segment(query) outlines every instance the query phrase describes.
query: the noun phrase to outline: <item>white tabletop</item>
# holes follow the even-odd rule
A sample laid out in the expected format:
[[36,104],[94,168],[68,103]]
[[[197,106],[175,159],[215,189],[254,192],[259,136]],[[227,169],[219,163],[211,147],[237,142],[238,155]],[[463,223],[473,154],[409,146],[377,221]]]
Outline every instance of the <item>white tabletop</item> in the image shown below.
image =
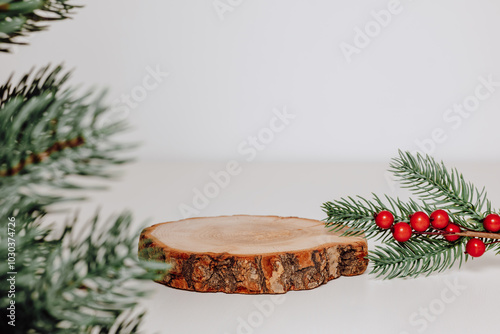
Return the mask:
[[[500,294],[500,256],[487,255],[444,273],[415,279],[381,280],[367,274],[355,277],[341,277],[313,290],[289,292],[283,295],[232,295],[221,293],[200,293],[177,290],[154,283],[148,283],[154,293],[142,303],[148,312],[144,328],[145,333],[203,333],[207,334],[264,333],[492,333],[497,326]],[[408,192],[395,188],[385,172],[388,166],[383,163],[259,163],[240,164],[240,173],[231,176],[227,186],[220,188],[217,195],[200,204],[199,216],[239,214],[254,214],[292,216],[320,219],[325,217],[320,207],[323,202],[350,195],[370,196],[370,192],[406,197]],[[133,212],[138,227],[147,219],[147,225],[183,218],[179,206],[192,207],[196,189],[203,193],[203,188],[212,181],[210,171],[216,173],[226,168],[226,163],[176,163],[142,162],[124,167],[125,174],[118,180],[110,183],[110,190],[87,193],[92,198],[81,205],[81,219],[86,220],[99,206],[104,216],[127,209]],[[494,208],[500,208],[500,180],[498,176],[499,164],[477,163],[455,163],[466,178],[479,186],[486,186]],[[93,185],[102,183],[94,180]],[[370,240],[369,249],[374,245]]]

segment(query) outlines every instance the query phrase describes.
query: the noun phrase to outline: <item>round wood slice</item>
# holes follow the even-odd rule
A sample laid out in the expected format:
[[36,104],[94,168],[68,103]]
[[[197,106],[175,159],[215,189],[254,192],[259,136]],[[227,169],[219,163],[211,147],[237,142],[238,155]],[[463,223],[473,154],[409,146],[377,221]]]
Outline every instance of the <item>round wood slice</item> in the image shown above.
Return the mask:
[[172,269],[158,282],[174,288],[204,292],[218,292],[251,294],[270,293],[284,293],[290,290],[312,289],[342,275],[349,276],[362,274],[367,268],[367,243],[363,237],[340,237],[338,233],[329,232],[321,221],[292,217],[236,215],[215,217],[195,218],[157,224],[142,230],[139,246],[139,256],[146,259],[158,259],[172,263]]

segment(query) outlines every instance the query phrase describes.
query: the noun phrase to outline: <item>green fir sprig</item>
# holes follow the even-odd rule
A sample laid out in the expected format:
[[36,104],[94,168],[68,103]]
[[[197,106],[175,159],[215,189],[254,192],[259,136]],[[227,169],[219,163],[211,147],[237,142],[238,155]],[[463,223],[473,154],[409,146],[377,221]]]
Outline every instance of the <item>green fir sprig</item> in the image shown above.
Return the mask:
[[[90,189],[79,182],[85,177],[109,178],[116,174],[112,167],[131,160],[122,156],[132,145],[114,142],[113,137],[127,128],[125,121],[114,122],[108,117],[110,109],[104,102],[104,92],[93,89],[82,94],[67,84],[70,74],[60,66],[54,67],[47,66],[37,71],[31,71],[15,84],[10,80],[0,88],[0,212],[2,231],[0,239],[0,283],[1,291],[9,291],[9,272],[15,271],[16,327],[11,326],[5,313],[12,298],[5,292],[0,298],[0,307],[2,311],[1,332],[30,333],[136,333],[145,314],[136,309],[140,299],[146,292],[140,281],[149,281],[167,270],[167,264],[153,261],[144,262],[137,259],[137,241],[140,227],[132,228],[132,219],[129,213],[115,215],[104,221],[96,214],[89,223],[78,222],[77,217],[67,222],[64,228],[55,228],[56,224],[50,225],[46,215],[55,203],[81,198],[60,191]],[[15,262],[13,270],[6,261],[12,242],[9,238],[15,240]],[[15,233],[6,234],[9,218],[15,219]]]
[[[84,178],[93,177],[108,178],[117,174],[112,167],[130,160],[122,154],[135,145],[118,143],[113,140],[115,135],[126,129],[126,122],[115,122],[109,115],[110,108],[104,103],[105,91],[93,89],[83,93],[67,84],[70,74],[60,66],[48,66],[26,73],[16,84],[12,78],[0,87],[0,226],[4,232],[0,234],[0,287],[3,292],[0,298],[0,333],[137,333],[145,314],[136,308],[145,291],[143,283],[164,274],[169,269],[165,263],[154,257],[145,262],[137,259],[137,243],[140,225],[133,228],[130,213],[115,215],[104,221],[97,214],[88,222],[78,222],[77,215],[62,227],[60,223],[50,221],[47,214],[54,210],[53,204],[83,198],[65,190],[90,189],[79,182]],[[66,0],[0,0],[0,52],[10,52],[13,45],[25,44],[24,38],[33,32],[45,30],[50,22],[69,18],[77,6]],[[15,316],[6,308],[15,302]]]
[[[438,163],[431,157],[399,151],[399,157],[392,159],[390,170],[401,183],[403,187],[410,189],[418,198],[418,202],[412,199],[406,202],[386,196],[382,198],[374,194],[371,200],[359,196],[342,198],[331,202],[324,203],[322,207],[327,216],[325,220],[326,227],[333,231],[340,232],[345,236],[356,236],[363,235],[370,239],[379,240],[383,243],[368,254],[368,258],[372,265],[372,273],[388,279],[399,277],[414,277],[442,271],[450,268],[456,263],[460,264],[469,257],[464,251],[469,237],[479,238],[485,242],[487,250],[492,250],[500,254],[500,234],[487,233],[484,228],[482,222],[486,215],[493,212],[484,187],[481,191],[471,183],[466,181],[457,169],[447,169],[443,162]],[[443,231],[416,233],[406,242],[399,242],[392,238],[392,229],[381,229],[375,223],[375,217],[378,212],[386,210],[392,213],[397,222],[409,222],[410,216],[419,210],[429,214],[437,209],[446,210],[451,220],[463,229],[458,235],[462,237],[452,243],[443,237],[449,233]]]
[[61,20],[70,18],[73,9],[80,6],[70,4],[68,0],[0,0],[0,52],[7,52],[11,51],[10,45],[25,45],[26,43],[19,38],[25,37],[30,33],[44,30],[48,27],[47,23],[53,21]]
[[414,156],[408,152],[400,152],[399,158],[394,158],[390,166],[390,170],[400,182],[402,187],[410,189],[414,194],[424,201],[427,201],[439,208],[450,212],[456,217],[470,218],[471,223],[466,226],[478,230],[484,230],[479,222],[484,218],[484,213],[491,213],[491,203],[487,198],[487,194],[484,187],[480,190],[471,183],[466,181],[463,176],[456,168],[448,169],[443,162],[438,163],[433,159],[429,157],[424,157],[418,154]]
[[[43,218],[27,211],[24,207],[15,216],[16,228],[15,300],[16,304],[15,327],[6,326],[8,319],[5,315],[1,324],[4,329],[8,327],[16,333],[109,333],[113,327],[124,327],[118,333],[135,333],[144,316],[143,312],[131,313],[148,290],[137,281],[155,279],[169,267],[164,263],[139,261],[136,256],[138,230],[132,227],[132,219],[129,213],[113,216],[103,222],[97,214],[87,224],[77,223],[76,219],[66,225],[62,233],[39,226]],[[8,286],[3,287],[11,276],[8,262],[4,261],[0,264],[0,277],[3,291],[10,291]],[[0,307],[4,313],[11,299],[4,295],[0,300]],[[7,247],[1,246],[0,253],[1,258],[7,258]],[[5,237],[0,237],[3,246],[7,244]],[[128,314],[129,319],[123,319],[123,314]],[[127,320],[135,325],[126,324]]]
[[37,71],[32,71],[25,75],[16,86],[10,80],[0,88],[0,208],[8,209],[19,204],[22,195],[38,198],[38,203],[48,205],[60,200],[67,200],[67,197],[43,195],[39,192],[40,187],[55,189],[77,189],[82,187],[77,183],[64,177],[70,175],[109,177],[113,176],[108,166],[121,164],[131,159],[123,157],[123,152],[134,145],[113,142],[113,136],[127,129],[126,122],[110,122],[107,113],[109,109],[103,102],[105,92],[93,93],[93,89],[81,95],[73,88],[64,85],[70,76],[70,72],[64,72],[62,66],[53,67],[47,66]]
[[[404,221],[413,212],[422,210],[422,206],[410,199],[408,203],[404,203],[398,198],[395,199],[386,195],[384,197],[385,201],[375,194],[372,194],[373,198],[371,201],[360,196],[343,198],[330,202],[324,203],[322,207],[324,212],[328,214],[327,225],[334,232],[342,231],[342,235],[347,236],[357,236],[364,235],[368,238],[385,241],[391,236],[390,230],[381,230],[373,223],[375,213],[385,210],[389,210],[395,214],[395,218],[399,221]],[[426,210],[430,207],[425,206]]]

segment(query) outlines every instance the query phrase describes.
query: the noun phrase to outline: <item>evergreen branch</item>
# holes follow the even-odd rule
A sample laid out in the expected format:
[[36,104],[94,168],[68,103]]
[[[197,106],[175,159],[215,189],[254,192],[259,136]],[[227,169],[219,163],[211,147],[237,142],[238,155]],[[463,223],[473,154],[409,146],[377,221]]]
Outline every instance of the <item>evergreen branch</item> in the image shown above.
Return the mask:
[[68,0],[0,0],[0,52],[9,52],[8,44],[26,45],[18,38],[27,36],[30,33],[44,30],[48,28],[47,22],[66,19],[70,18],[73,9],[82,6],[70,5]]
[[434,272],[440,272],[451,267],[458,261],[461,266],[463,259],[463,255],[464,241],[458,241],[454,243],[450,243],[444,240],[421,237],[411,239],[404,243],[392,242],[386,243],[383,247],[378,246],[367,256],[373,266],[371,273],[378,277],[382,276],[386,279],[390,279],[398,277],[416,277],[423,274],[428,275]]
[[[49,189],[80,189],[79,185],[67,179],[68,175],[113,176],[107,169],[111,165],[127,162],[116,155],[129,147],[111,142],[111,136],[125,128],[124,123],[117,123],[101,126],[108,110],[102,102],[104,94],[97,95],[90,92],[78,96],[74,89],[63,87],[69,76],[60,66],[51,71],[49,67],[25,75],[16,86],[10,80],[0,88],[0,213],[4,217],[16,217],[16,253],[16,292],[17,310],[16,328],[19,332],[46,333],[106,333],[111,330],[124,333],[136,332],[144,314],[134,312],[132,319],[126,319],[129,310],[135,308],[137,301],[145,292],[136,281],[156,279],[158,270],[165,273],[166,263],[138,262],[136,255],[136,231],[130,234],[130,215],[124,214],[100,225],[96,216],[86,232],[73,232],[73,224],[69,224],[60,237],[54,238],[54,230],[40,226],[46,207],[56,202],[77,199],[45,194]],[[4,287],[8,270],[4,261],[0,266],[0,284]],[[7,258],[7,242],[0,235],[0,256]],[[5,310],[9,300],[6,294],[0,298],[0,305]]]
[[327,214],[326,223],[326,227],[330,228],[334,232],[342,232],[341,236],[356,236],[365,235],[368,239],[373,238],[384,241],[391,237],[390,230],[382,230],[375,225],[375,214],[383,210],[387,210],[393,212],[397,221],[401,221],[408,222],[411,214],[417,211],[432,211],[424,202],[421,206],[412,200],[408,203],[404,203],[398,198],[395,199],[388,196],[384,196],[388,203],[387,205],[376,194],[372,194],[374,200],[370,201],[360,196],[355,198],[349,197],[334,201],[324,203],[322,207],[323,211]]
[[[406,203],[385,195],[386,205],[376,194],[371,201],[358,196],[345,198],[324,203],[322,208],[327,215],[325,225],[333,231],[345,236],[364,236],[382,241],[382,246],[378,246],[367,256],[373,265],[372,273],[391,279],[397,277],[410,277],[437,272],[450,268],[457,262],[462,263],[465,245],[469,243],[485,246],[486,250],[492,250],[500,255],[500,233],[488,231],[484,228],[483,220],[486,215],[492,213],[491,206],[484,189],[479,190],[471,183],[465,181],[462,175],[456,169],[448,170],[442,162],[438,165],[432,157],[413,156],[409,153],[399,151],[399,157],[392,160],[391,170],[401,182],[403,186],[413,191],[420,198],[421,204],[411,199]],[[428,215],[437,210],[444,210],[458,227],[452,225],[450,230],[444,230],[448,220],[440,227],[433,226],[432,230],[421,229],[415,230],[419,223],[417,219],[414,224],[400,224],[398,228],[391,226],[392,217],[386,226],[383,220],[379,228],[374,220],[379,211],[390,211],[396,222],[411,222],[410,216],[420,210]],[[484,251],[475,249],[473,256],[481,256]],[[453,236],[462,237],[454,241]]]
[[[76,231],[74,222],[68,225],[61,237],[50,240],[47,230],[40,229],[37,217],[28,224],[22,223],[19,229],[28,233],[19,233],[17,239],[18,258],[16,262],[17,277],[16,292],[16,300],[25,300],[18,307],[16,314],[16,330],[20,332],[49,333],[95,333],[108,333],[112,328],[121,329],[123,334],[136,331],[144,314],[139,314],[129,321],[123,318],[123,313],[128,313],[137,306],[138,299],[146,294],[146,290],[139,285],[139,281],[157,279],[159,274],[163,275],[169,267],[164,263],[139,261],[136,254],[138,230],[131,229],[131,215],[126,213],[112,218],[103,224],[99,222],[98,215],[94,216],[85,229]],[[8,270],[2,269],[0,276],[2,284],[6,282]],[[5,295],[0,298],[0,306],[4,309],[9,301]],[[29,217],[27,211],[25,215],[16,217],[16,221]],[[5,256],[6,247],[2,247],[0,252]],[[4,239],[1,244],[6,244]]]
[[125,123],[120,122],[101,126],[107,115],[108,108],[103,104],[104,93],[97,95],[90,92],[78,97],[74,89],[62,87],[69,77],[69,73],[63,73],[61,65],[50,71],[48,65],[33,75],[33,71],[23,77],[16,86],[9,81],[0,88],[0,206],[10,202],[15,203],[20,193],[38,196],[47,205],[61,199],[56,197],[44,197],[36,192],[35,187],[44,186],[60,189],[72,189],[81,188],[77,184],[69,182],[64,176],[71,175],[85,175],[105,177],[113,176],[107,170],[110,165],[123,163],[127,161],[116,156],[130,146],[113,143],[111,136],[125,129]]
[[[125,123],[120,122],[102,126],[108,108],[102,103],[104,94],[95,94],[90,91],[82,95],[70,88],[62,88],[71,73],[62,74],[62,65],[51,70],[49,66],[24,75],[17,85],[12,83],[12,76],[0,89],[0,216],[16,218],[15,240],[9,240],[5,234],[0,234],[0,256],[5,259],[15,244],[16,333],[136,333],[145,313],[136,311],[137,300],[147,292],[138,283],[142,280],[151,280],[165,274],[168,266],[154,257],[148,262],[138,261],[136,253],[136,230],[130,233],[131,219],[129,213],[114,217],[102,225],[96,215],[85,231],[74,231],[75,222],[68,224],[57,238],[53,229],[41,225],[47,206],[60,201],[75,199],[54,195],[47,195],[45,191],[55,189],[80,189],[80,185],[66,180],[68,175],[112,176],[107,169],[110,165],[129,161],[116,155],[132,145],[116,144],[110,140],[111,136],[125,128]],[[66,0],[0,0],[0,52],[8,52],[11,44],[25,44],[21,39],[32,32],[44,30],[47,22],[69,18],[74,6]],[[7,280],[13,264],[3,261],[0,265],[0,288],[8,292]],[[0,298],[3,319],[11,299],[4,293]]]
[[15,175],[21,171],[28,165],[34,163],[39,163],[50,157],[51,153],[58,152],[66,148],[74,148],[82,145],[85,143],[85,139],[80,136],[65,142],[61,141],[55,143],[44,151],[40,153],[32,153],[26,158],[22,160],[16,165],[5,170],[0,170],[0,177],[6,176],[10,176]]
[[480,224],[476,224],[483,218],[482,211],[491,212],[491,204],[487,197],[486,189],[478,190],[471,182],[466,182],[462,174],[456,169],[447,170],[443,162],[437,163],[432,157],[426,156],[425,158],[418,153],[415,157],[408,152],[399,151],[399,157],[392,160],[390,171],[401,181],[402,187],[410,189],[420,198],[431,203],[435,206],[448,211],[456,216],[473,218],[469,227],[481,229]]
[[0,87],[0,108],[2,108],[7,101],[17,97],[22,97],[23,100],[28,100],[32,97],[39,96],[43,93],[55,93],[61,89],[63,84],[69,79],[71,73],[69,72],[62,74],[63,66],[61,65],[56,66],[53,70],[50,70],[51,66],[47,64],[47,66],[40,68],[36,73],[34,68],[23,76],[17,84],[12,84],[12,74],[8,81]]

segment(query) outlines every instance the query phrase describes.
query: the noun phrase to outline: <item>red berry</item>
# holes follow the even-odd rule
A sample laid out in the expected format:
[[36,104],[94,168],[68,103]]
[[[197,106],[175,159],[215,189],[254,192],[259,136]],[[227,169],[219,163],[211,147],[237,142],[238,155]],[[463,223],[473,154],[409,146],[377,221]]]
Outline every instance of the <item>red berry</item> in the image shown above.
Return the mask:
[[[457,233],[461,232],[459,225],[453,223],[449,223],[446,227],[445,230],[446,232]],[[461,237],[457,235],[444,235],[445,239],[451,242],[458,240]]]
[[500,231],[500,216],[497,214],[488,214],[483,221],[483,225],[486,230],[492,232],[496,232]]
[[432,226],[436,229],[442,229],[446,227],[448,225],[449,221],[449,217],[447,212],[443,210],[436,210],[431,214],[430,218]]
[[409,224],[404,222],[400,222],[396,224],[395,224],[392,231],[393,235],[393,236],[396,240],[400,242],[404,242],[410,239],[412,235],[412,230]]
[[375,220],[377,226],[383,229],[386,229],[391,227],[394,221],[394,217],[392,213],[384,210],[385,211],[381,211],[376,215]]
[[410,216],[410,222],[411,226],[415,231],[422,232],[426,231],[429,227],[430,225],[430,221],[429,217],[426,213],[419,211]]
[[471,256],[474,257],[479,257],[484,254],[485,250],[485,245],[483,241],[479,239],[475,238],[472,238],[467,242],[466,247],[466,253]]

